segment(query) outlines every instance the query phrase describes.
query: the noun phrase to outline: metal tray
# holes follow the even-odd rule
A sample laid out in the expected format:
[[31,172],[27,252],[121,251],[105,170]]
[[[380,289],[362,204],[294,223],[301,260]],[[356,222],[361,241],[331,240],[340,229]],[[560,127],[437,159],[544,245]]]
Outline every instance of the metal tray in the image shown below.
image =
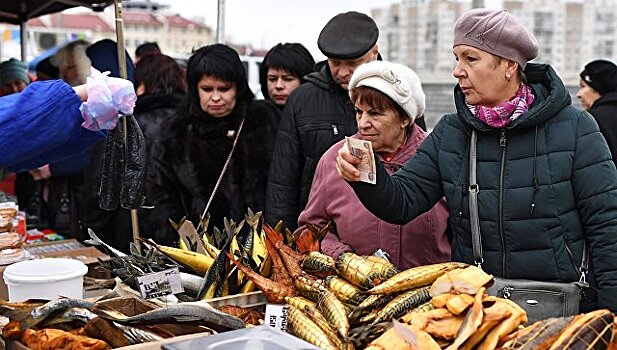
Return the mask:
[[284,332],[278,330],[266,325],[232,331],[174,343],[164,344],[161,349],[168,350],[244,350],[242,349],[251,350],[319,350],[319,348],[311,344]]

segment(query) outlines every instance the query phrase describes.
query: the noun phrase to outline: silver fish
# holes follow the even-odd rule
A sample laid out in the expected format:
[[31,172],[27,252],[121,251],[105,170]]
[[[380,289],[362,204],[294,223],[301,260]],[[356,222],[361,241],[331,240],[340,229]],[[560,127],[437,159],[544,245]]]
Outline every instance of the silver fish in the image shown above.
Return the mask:
[[244,323],[238,318],[222,312],[213,308],[206,303],[200,302],[187,302],[153,310],[130,317],[119,317],[119,315],[110,313],[105,310],[94,310],[101,317],[106,318],[118,323],[127,324],[150,324],[176,322],[182,323],[186,322],[203,323],[213,330],[220,331],[234,330],[244,328]]
[[102,241],[95,233],[92,229],[88,228],[88,232],[91,239],[85,240],[84,242],[88,244],[95,245],[101,245],[103,246],[118,257],[122,257],[126,256],[126,254],[116,249]]
[[34,309],[28,316],[21,321],[22,329],[27,329],[35,326],[53,314],[63,311],[70,308],[82,308],[92,310],[95,305],[94,303],[79,299],[58,299],[47,303]]
[[39,325],[42,326],[46,326],[73,321],[77,321],[81,322],[85,324],[97,316],[97,315],[87,309],[75,307],[72,307],[59,314],[54,316],[48,317],[42,321]]
[[113,324],[119,328],[130,342],[134,344],[139,344],[147,342],[158,341],[164,339],[164,338],[152,332],[141,329],[134,327],[123,325],[114,321]]

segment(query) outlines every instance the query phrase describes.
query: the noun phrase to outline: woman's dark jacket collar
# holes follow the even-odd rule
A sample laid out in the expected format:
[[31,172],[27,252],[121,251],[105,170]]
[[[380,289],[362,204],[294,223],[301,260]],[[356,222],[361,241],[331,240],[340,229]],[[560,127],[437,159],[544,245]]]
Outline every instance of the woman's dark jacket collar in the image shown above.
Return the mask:
[[[545,122],[556,114],[565,107],[571,105],[571,98],[569,93],[561,80],[557,75],[553,68],[545,64],[534,64],[530,63],[526,66],[525,73],[529,84],[532,88],[535,95],[541,98],[536,98],[528,111],[509,124],[506,129],[531,127]],[[465,103],[465,98],[459,85],[456,85],[454,93],[456,106],[459,116],[469,125],[480,131],[487,131],[493,128],[480,121],[470,112]]]

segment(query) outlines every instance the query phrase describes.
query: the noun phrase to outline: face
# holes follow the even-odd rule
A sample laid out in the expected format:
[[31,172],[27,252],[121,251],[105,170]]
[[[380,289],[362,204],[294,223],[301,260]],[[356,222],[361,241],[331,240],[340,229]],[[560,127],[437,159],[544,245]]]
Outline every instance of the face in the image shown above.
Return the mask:
[[267,89],[270,99],[277,105],[284,106],[289,95],[294,90],[301,84],[300,79],[286,71],[281,69],[269,68],[267,74]]
[[336,83],[346,90],[348,89],[349,81],[354,72],[361,64],[376,60],[378,52],[377,46],[376,46],[364,55],[359,58],[351,60],[341,60],[328,58],[327,60],[330,71],[331,71],[332,77]]
[[365,104],[355,103],[356,117],[360,139],[372,142],[373,149],[378,152],[395,152],[401,144],[405,141],[406,128],[411,121],[407,118],[403,121],[394,110],[381,110]]
[[201,109],[206,113],[214,117],[226,117],[232,112],[235,106],[236,102],[237,89],[234,83],[225,81],[209,76],[203,76],[198,85],[198,89]]
[[489,107],[493,107],[503,102],[507,101],[515,95],[519,87],[519,81],[516,74],[518,66],[515,62],[505,59],[498,60],[496,56],[486,52],[467,45],[457,45],[452,51],[457,62],[453,73],[454,77],[458,79],[459,85],[466,98],[466,102],[472,105],[481,105]]
[[583,80],[579,80],[579,89],[576,95],[576,97],[580,100],[582,105],[585,110],[589,110],[595,101],[599,99],[601,96],[600,94]]
[[80,79],[77,65],[72,57],[68,56],[67,59],[67,65],[61,69],[60,74],[63,80],[68,84],[72,86],[83,84],[85,82],[81,82]]
[[2,95],[7,95],[23,91],[26,87],[27,85],[24,81],[20,80],[14,80],[16,81],[11,81],[3,84],[2,87]]

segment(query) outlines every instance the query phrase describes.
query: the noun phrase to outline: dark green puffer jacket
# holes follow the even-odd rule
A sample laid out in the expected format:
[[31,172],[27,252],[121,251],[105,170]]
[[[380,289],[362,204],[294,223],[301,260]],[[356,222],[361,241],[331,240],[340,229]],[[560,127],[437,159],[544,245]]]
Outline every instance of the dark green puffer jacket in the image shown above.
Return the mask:
[[617,310],[617,172],[607,145],[594,120],[589,114],[572,106],[570,96],[552,68],[548,65],[528,64],[525,72],[537,98],[529,110],[503,129],[493,129],[474,117],[464,103],[464,96],[458,87],[454,90],[458,114],[446,115],[423,143],[416,156],[390,178],[380,165],[376,186],[354,182],[352,186],[366,207],[377,216],[386,221],[401,224],[406,223],[430,208],[445,194],[450,212],[450,223],[453,231],[452,260],[473,263],[468,200],[468,154],[471,129],[477,129],[477,181],[480,187],[478,198],[484,256],[483,268],[489,273],[503,277],[569,282],[578,280],[584,237],[586,236],[591,255],[591,285],[598,289],[597,306]]

